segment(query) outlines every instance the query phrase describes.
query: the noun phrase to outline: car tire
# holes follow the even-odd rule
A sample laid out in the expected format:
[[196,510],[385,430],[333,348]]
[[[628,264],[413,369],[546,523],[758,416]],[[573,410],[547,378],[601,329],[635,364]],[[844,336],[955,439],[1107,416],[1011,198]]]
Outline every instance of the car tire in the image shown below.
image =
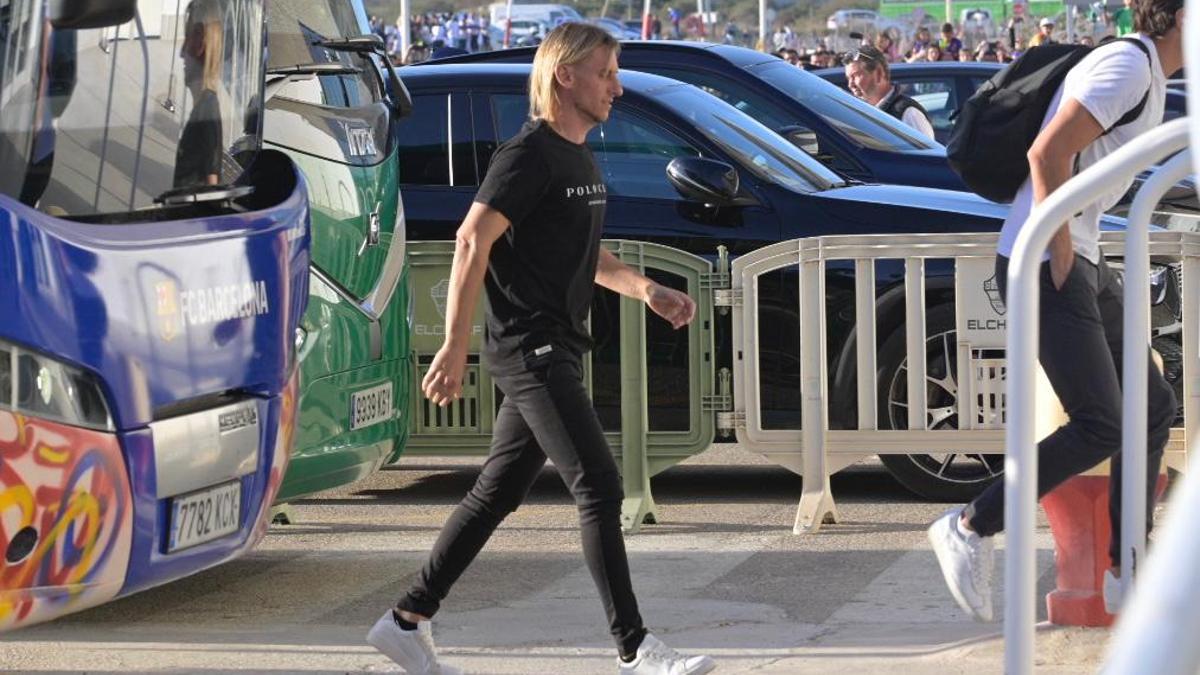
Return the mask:
[[[903,486],[925,499],[941,502],[967,502],[1003,475],[1003,455],[985,455],[965,453],[880,455],[881,462]],[[927,424],[929,429],[957,428],[957,349],[954,305],[942,304],[929,309],[926,316]],[[882,430],[901,430],[907,428],[907,358],[905,344],[905,328],[902,324],[884,342],[878,354],[877,379],[878,428]]]

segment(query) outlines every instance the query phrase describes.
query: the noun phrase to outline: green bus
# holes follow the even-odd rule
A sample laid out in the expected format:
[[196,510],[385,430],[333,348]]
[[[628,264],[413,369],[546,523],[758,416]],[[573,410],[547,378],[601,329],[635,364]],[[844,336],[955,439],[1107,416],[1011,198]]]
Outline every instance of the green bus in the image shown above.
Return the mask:
[[412,389],[408,319],[409,294],[405,252],[404,213],[399,191],[396,122],[411,109],[411,100],[384,54],[382,40],[371,34],[361,0],[279,0],[271,4],[267,24],[269,47],[263,130],[265,144],[287,152],[307,180],[312,223],[312,256],[309,303],[296,338],[300,372],[299,414],[292,458],[276,503],[353,482],[398,458],[407,441],[409,398]]

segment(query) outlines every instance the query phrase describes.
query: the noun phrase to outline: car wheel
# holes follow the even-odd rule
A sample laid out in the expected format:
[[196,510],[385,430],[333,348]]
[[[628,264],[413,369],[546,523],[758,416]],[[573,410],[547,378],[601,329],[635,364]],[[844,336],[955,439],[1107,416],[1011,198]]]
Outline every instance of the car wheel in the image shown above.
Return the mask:
[[[987,455],[967,452],[953,452],[940,454],[881,455],[881,461],[893,476],[908,489],[931,501],[968,502],[1003,474],[1004,457],[998,454]],[[954,307],[948,303],[929,309],[926,320],[926,404],[928,429],[958,429],[957,351]],[[900,430],[908,428],[907,381],[907,361],[905,345],[905,330],[903,324],[886,339],[878,355],[878,409],[880,430]]]

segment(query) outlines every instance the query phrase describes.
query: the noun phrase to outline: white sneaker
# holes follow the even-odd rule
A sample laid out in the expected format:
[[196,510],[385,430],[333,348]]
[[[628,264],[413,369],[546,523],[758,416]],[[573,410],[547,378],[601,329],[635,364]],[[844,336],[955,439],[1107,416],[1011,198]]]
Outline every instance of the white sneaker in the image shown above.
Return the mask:
[[695,656],[685,657],[667,646],[648,632],[638,649],[636,658],[631,662],[627,663],[618,659],[618,675],[700,675],[716,669],[716,663],[708,656]]
[[1102,590],[1105,608],[1106,612],[1111,615],[1116,615],[1120,610],[1122,602],[1122,592],[1120,579],[1112,574],[1111,570],[1105,570],[1103,577],[1103,581]]
[[965,537],[960,532],[956,522],[961,516],[962,508],[956,508],[947,512],[929,527],[928,536],[942,571],[946,583],[952,595],[960,607],[977,621],[988,622],[993,621],[992,585],[993,557],[993,544],[990,537],[981,537],[974,533],[966,533]]
[[419,622],[417,630],[409,631],[402,630],[393,617],[393,611],[389,609],[374,625],[367,634],[367,642],[399,665],[410,675],[462,675],[463,671],[455,667],[438,663],[429,620]]

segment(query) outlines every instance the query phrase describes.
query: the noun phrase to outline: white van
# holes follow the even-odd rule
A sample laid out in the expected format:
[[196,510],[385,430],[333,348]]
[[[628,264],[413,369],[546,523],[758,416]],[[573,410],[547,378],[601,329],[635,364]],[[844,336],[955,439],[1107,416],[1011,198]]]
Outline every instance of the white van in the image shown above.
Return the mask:
[[[584,21],[583,17],[572,7],[559,4],[514,4],[512,6],[512,20],[540,21],[552,28],[566,21]],[[508,18],[508,8],[507,3],[494,3],[489,7],[492,26],[496,25],[502,28],[504,20]]]

